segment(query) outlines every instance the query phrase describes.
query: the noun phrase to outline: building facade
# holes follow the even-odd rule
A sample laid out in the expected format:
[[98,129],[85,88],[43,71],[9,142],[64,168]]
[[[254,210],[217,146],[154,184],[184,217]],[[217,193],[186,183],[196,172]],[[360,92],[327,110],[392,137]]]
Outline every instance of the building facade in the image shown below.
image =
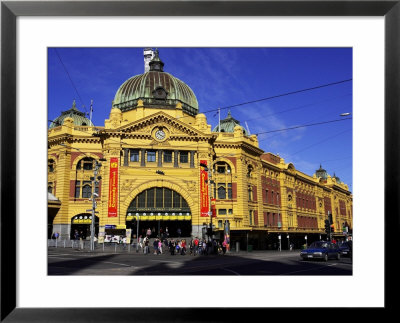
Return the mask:
[[89,237],[94,204],[96,234],[113,233],[139,235],[150,227],[156,234],[165,229],[174,237],[180,228],[182,236],[205,237],[211,224],[214,238],[221,239],[229,235],[231,246],[235,247],[237,241],[242,248],[248,245],[261,249],[281,247],[286,250],[291,242],[297,246],[326,237],[325,220],[332,214],[333,235],[345,239],[353,230],[352,195],[347,186],[337,176],[329,176],[321,167],[311,176],[298,171],[292,163],[286,163],[282,157],[260,150],[257,135],[250,135],[230,113],[213,130],[204,114],[200,113],[196,96],[187,84],[164,71],[164,65],[157,51],[145,48],[145,72],[126,80],[116,92],[109,117],[102,127],[95,126],[74,105],[52,122],[48,131],[48,192],[55,196],[61,203],[56,214],[49,215],[50,232],[58,232],[63,239],[71,239],[76,229]]

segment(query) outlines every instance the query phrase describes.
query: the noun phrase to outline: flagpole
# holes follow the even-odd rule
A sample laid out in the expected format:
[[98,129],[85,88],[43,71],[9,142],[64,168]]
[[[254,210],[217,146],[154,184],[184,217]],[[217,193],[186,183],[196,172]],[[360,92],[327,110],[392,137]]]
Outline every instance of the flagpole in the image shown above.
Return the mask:
[[219,132],[221,132],[220,127],[220,108],[218,108],[219,122],[219,128],[218,126]]
[[93,105],[93,100],[91,100],[90,111],[90,122],[92,125],[92,119]]

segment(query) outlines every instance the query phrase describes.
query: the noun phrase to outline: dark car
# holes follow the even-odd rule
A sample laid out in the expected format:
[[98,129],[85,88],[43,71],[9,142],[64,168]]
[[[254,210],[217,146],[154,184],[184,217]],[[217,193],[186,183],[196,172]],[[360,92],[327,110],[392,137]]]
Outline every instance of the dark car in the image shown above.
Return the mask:
[[320,259],[326,261],[333,258],[339,260],[340,260],[341,254],[339,247],[335,244],[329,241],[316,241],[311,244],[307,249],[300,251],[300,255],[303,260],[307,260]]
[[346,241],[339,244],[339,248],[343,257],[352,257],[352,241],[350,240],[348,241]]

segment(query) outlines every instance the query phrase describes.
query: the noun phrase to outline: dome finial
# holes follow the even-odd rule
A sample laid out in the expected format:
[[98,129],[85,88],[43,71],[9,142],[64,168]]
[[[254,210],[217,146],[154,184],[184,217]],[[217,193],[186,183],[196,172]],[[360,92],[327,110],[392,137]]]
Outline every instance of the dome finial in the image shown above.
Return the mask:
[[163,72],[164,63],[163,63],[159,57],[159,52],[157,48],[156,48],[154,52],[154,56],[150,63],[149,62],[150,70],[150,71],[154,71]]
[[72,107],[73,110],[77,110],[76,105],[76,101],[74,98],[73,102]]

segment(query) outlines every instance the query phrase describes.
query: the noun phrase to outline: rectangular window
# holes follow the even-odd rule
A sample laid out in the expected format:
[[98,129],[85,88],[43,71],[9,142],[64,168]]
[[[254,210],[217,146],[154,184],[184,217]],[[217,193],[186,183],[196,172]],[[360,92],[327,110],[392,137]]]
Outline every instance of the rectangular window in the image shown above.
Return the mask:
[[228,183],[228,199],[232,199],[232,183]]
[[82,198],[90,198],[91,196],[92,187],[91,186],[91,182],[89,181],[83,181],[82,188]]
[[218,183],[218,199],[226,199],[226,194],[225,183]]
[[156,160],[156,152],[154,151],[147,151],[147,162],[155,162]]
[[167,163],[172,163],[172,151],[164,151],[164,162]]
[[221,165],[217,167],[217,172],[220,174],[225,174],[225,166],[221,166]]
[[251,209],[249,212],[249,219],[250,225],[253,225],[253,218],[252,220],[253,215],[253,211]]
[[139,150],[131,149],[130,152],[130,161],[133,162],[139,162]]
[[227,210],[225,209],[219,209],[218,211],[218,215],[226,215],[227,214]]
[[248,190],[248,199],[249,201],[253,201],[253,191],[251,187],[249,187]]
[[80,198],[80,181],[76,181],[75,188],[75,198]]
[[180,154],[180,160],[179,158],[180,163],[188,163],[188,152],[185,152],[181,151]]
[[228,214],[231,215],[233,214],[233,210],[232,209],[228,209]]

